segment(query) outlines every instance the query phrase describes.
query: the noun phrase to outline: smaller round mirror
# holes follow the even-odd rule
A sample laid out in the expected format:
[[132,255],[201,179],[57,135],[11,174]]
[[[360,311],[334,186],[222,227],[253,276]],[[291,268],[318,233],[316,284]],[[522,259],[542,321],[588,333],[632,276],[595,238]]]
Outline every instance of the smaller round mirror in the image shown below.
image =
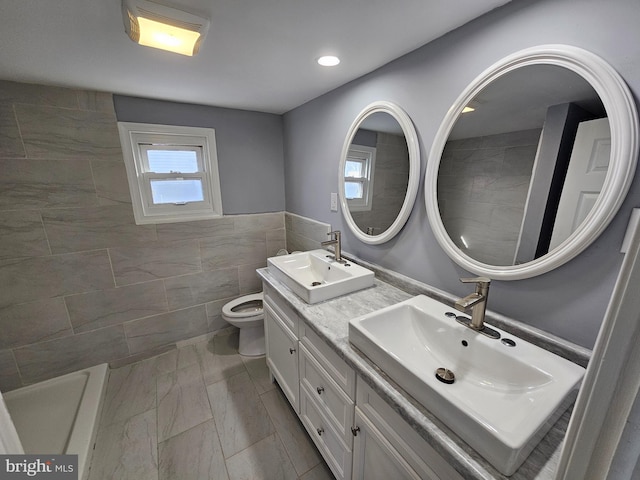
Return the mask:
[[420,163],[418,142],[414,126],[406,113],[396,105],[389,102],[379,101],[369,105],[359,114],[350,127],[343,147],[339,169],[339,193],[342,210],[348,226],[357,238],[368,244],[380,244],[393,238],[402,228],[410,215],[418,189]]

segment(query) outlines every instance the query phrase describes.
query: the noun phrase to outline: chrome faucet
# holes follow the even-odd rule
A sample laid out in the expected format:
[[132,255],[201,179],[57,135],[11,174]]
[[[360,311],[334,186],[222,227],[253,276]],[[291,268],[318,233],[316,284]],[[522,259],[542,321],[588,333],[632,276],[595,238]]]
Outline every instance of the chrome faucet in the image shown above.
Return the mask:
[[334,245],[334,257],[337,262],[342,262],[341,249],[341,232],[337,230],[328,233],[329,236],[334,236],[331,240],[321,242],[321,246],[325,246]]
[[488,327],[484,324],[484,320],[488,296],[489,288],[491,280],[486,277],[477,277],[473,278],[460,278],[461,283],[476,283],[475,292],[467,296],[456,301],[453,307],[462,312],[466,312],[471,308],[471,321],[464,317],[458,317],[459,322],[475,330],[494,338],[499,338],[500,334],[496,331]]

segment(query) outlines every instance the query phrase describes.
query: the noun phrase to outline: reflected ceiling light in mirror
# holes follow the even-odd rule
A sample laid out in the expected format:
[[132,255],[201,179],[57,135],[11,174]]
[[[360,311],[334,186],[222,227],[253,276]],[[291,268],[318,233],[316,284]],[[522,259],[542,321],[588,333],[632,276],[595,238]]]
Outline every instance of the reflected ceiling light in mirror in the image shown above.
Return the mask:
[[126,32],[133,41],[142,45],[165,50],[188,56],[193,56],[198,52],[209,26],[208,20],[183,11],[145,0],[123,0],[122,5],[123,20]]
[[475,108],[467,106],[465,106],[462,111],[461,113],[469,113],[475,111]]
[[329,55],[325,56],[322,56],[317,59],[317,63],[322,66],[329,67],[336,66],[340,63],[340,59],[336,56]]

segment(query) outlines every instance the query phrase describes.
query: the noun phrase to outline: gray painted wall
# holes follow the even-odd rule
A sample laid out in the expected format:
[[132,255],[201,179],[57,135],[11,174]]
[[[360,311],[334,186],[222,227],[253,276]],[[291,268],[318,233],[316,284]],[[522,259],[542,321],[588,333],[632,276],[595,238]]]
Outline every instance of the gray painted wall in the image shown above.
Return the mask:
[[238,214],[272,212],[285,210],[282,116],[272,114],[198,105],[186,104],[114,95],[115,110],[118,121],[215,128],[223,208],[224,214]]
[[[622,76],[636,95],[640,88],[640,30],[636,27],[640,14],[640,3],[636,0],[557,0],[521,1],[517,0],[409,54],[362,78],[287,113],[284,119],[286,206],[287,211],[329,223],[344,232],[344,249],[363,258],[458,295],[468,294],[469,288],[459,283],[458,278],[469,274],[449,259],[437,243],[429,225],[424,204],[424,191],[422,178],[417,201],[407,224],[397,237],[384,245],[372,246],[361,243],[349,232],[340,212],[330,212],[330,192],[337,192],[339,158],[344,138],[352,121],[365,106],[376,100],[390,100],[404,108],[415,124],[419,137],[422,156],[422,177],[428,160],[427,156],[437,130],[447,110],[470,81],[499,59],[518,50],[541,44],[564,43],[584,48],[604,57]],[[588,347],[593,347],[622,259],[619,251],[632,207],[640,205],[640,180],[635,180],[620,211],[599,239],[578,257],[554,271],[532,279],[508,282],[495,281],[492,286],[489,308]]]

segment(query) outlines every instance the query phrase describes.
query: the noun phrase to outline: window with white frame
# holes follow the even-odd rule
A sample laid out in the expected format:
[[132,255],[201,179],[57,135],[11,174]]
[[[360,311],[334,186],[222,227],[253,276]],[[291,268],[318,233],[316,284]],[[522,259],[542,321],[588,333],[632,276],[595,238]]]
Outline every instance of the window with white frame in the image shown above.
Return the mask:
[[352,144],[348,152],[345,164],[344,181],[345,195],[350,211],[366,211],[372,209],[376,148]]
[[222,215],[222,207],[214,130],[207,128],[172,126],[123,122],[118,122],[118,126],[132,199],[136,224],[167,223],[212,218]]

